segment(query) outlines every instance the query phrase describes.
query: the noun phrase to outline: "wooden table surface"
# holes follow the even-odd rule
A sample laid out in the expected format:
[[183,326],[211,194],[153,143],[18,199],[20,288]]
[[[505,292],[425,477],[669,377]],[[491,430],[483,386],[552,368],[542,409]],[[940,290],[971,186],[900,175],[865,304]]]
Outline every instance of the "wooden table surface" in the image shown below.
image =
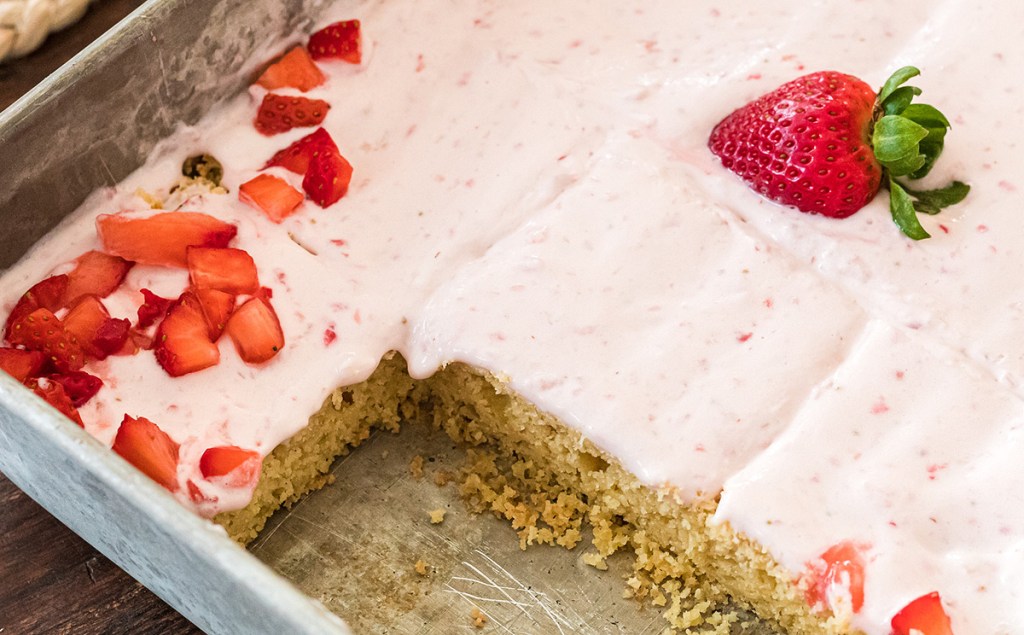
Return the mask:
[[[61,524],[0,474],[0,635],[46,634],[103,635],[189,634],[200,633],[198,629]],[[98,0],[79,23],[60,33],[51,35],[40,50],[25,58],[0,64],[0,109],[5,108],[86,45],[141,4],[143,0]]]

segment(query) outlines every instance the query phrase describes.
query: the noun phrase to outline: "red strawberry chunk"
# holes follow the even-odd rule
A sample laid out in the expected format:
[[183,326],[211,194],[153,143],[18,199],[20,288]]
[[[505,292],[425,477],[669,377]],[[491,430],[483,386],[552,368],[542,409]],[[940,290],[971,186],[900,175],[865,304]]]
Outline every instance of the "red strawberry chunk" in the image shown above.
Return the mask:
[[[126,351],[126,347],[129,343],[129,338],[131,331],[131,322],[127,319],[108,318],[100,326],[92,342],[93,347],[105,357],[106,356],[128,352],[132,354],[136,350]],[[97,357],[98,360],[104,357]]]
[[129,320],[112,318],[100,300],[95,295],[86,295],[78,300],[63,320],[65,330],[76,338],[85,354],[97,360],[101,360],[121,349],[127,340],[130,324]]
[[80,407],[90,400],[103,386],[103,382],[97,377],[83,371],[73,371],[66,373],[51,375],[47,378],[61,385],[74,406]]
[[135,264],[117,256],[113,256],[97,251],[88,251],[77,259],[75,269],[68,274],[68,284],[63,302],[63,306],[71,306],[80,298],[85,295],[94,295],[100,297],[106,297],[120,286],[128,272]]
[[274,90],[285,87],[293,87],[305,92],[322,84],[326,81],[326,77],[302,46],[296,46],[265,71],[256,82],[268,90]]
[[231,487],[253,487],[258,480],[262,464],[262,456],[257,452],[234,446],[220,446],[207,449],[202,456],[199,464],[202,475],[207,479],[216,479]]
[[76,336],[65,329],[63,323],[50,311],[44,308],[39,308],[21,319],[13,325],[9,340],[12,344],[23,346],[28,350],[43,352],[59,371],[78,370],[84,365],[84,354]]
[[284,336],[278,318],[269,301],[257,296],[249,299],[233,313],[227,325],[227,331],[234,343],[240,357],[247,363],[262,363],[274,357],[284,345]]
[[322,152],[332,152],[336,154],[340,154],[335,142],[327,131],[323,128],[318,128],[317,130],[293,143],[276,153],[265,165],[264,169],[274,166],[279,166],[297,174],[304,175],[313,157]]
[[10,375],[16,380],[23,383],[30,378],[38,376],[42,371],[46,361],[46,356],[41,352],[16,349],[3,347],[0,351],[0,370]]
[[203,248],[191,247],[187,256],[190,280],[193,286],[198,289],[215,289],[234,294],[249,294],[255,292],[259,287],[257,270],[253,259],[246,251],[233,248]]
[[281,178],[268,174],[261,174],[241,185],[239,191],[239,200],[263,212],[275,223],[280,223],[287,217],[294,213],[305,198],[303,194],[294,188]]
[[201,370],[219,363],[219,349],[210,339],[207,324],[196,296],[187,290],[171,307],[158,328],[154,340],[153,348],[157,361],[170,376],[176,377]]
[[5,324],[4,337],[9,340],[13,325],[19,320],[39,308],[44,308],[54,313],[65,306],[64,300],[69,282],[67,275],[63,274],[47,278],[36,284],[23,294],[7,319]]
[[951,620],[944,610],[940,596],[936,591],[915,599],[894,616],[891,622],[894,635],[953,635]]
[[70,397],[66,393],[64,387],[58,382],[50,380],[46,378],[39,378],[37,379],[31,379],[26,385],[36,394],[45,400],[52,406],[79,426],[84,428],[84,424]]
[[215,342],[220,338],[235,307],[236,301],[235,295],[215,289],[195,289],[195,294],[200,305],[201,310],[207,325],[210,340]]
[[106,250],[111,253],[141,264],[181,267],[187,267],[186,253],[188,246],[215,247],[226,247],[237,233],[237,227],[202,213],[190,212],[164,212],[145,218],[133,218],[123,214],[101,215],[96,220],[98,234]]
[[820,561],[811,563],[809,574],[810,583],[806,593],[809,604],[814,605],[818,604],[834,611],[839,607],[833,605],[833,599],[837,594],[844,595],[848,594],[852,611],[856,614],[862,608],[864,600],[864,559],[859,546],[849,541],[844,541],[833,546],[820,556]]
[[148,289],[139,289],[144,298],[144,301],[137,311],[139,328],[147,328],[165,316],[167,311],[173,300],[160,297]]
[[112,449],[118,454],[157,483],[174,493],[179,489],[177,474],[179,459],[179,445],[154,423],[144,417],[134,418],[126,414],[115,437]]
[[330,106],[326,101],[301,97],[284,96],[271,93],[265,96],[260,106],[254,124],[258,132],[267,136],[285,132],[298,127],[308,127],[320,125],[326,116]]
[[340,59],[358,65],[361,61],[361,32],[359,20],[347,20],[334,23],[312,34],[309,40],[308,47],[312,59],[323,59],[327,58]]
[[323,152],[312,157],[306,174],[303,180],[303,188],[307,195],[318,205],[325,208],[336,202],[346,193],[353,174],[353,168],[340,154],[331,152]]

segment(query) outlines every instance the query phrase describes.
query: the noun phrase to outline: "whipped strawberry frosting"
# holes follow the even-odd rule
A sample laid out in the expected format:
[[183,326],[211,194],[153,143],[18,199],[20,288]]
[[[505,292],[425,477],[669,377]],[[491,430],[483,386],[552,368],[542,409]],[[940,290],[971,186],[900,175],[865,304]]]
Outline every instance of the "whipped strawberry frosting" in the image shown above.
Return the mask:
[[[1024,252],[1019,69],[1024,61],[1024,4],[932,1],[759,3],[653,1],[630,7],[618,2],[362,2],[322,16],[321,24],[354,17],[363,23],[363,64],[323,63],[329,81],[305,95],[332,103],[324,125],[356,171],[348,195],[325,211],[308,202],[279,226],[237,199],[237,191],[278,150],[311,131],[305,128],[266,138],[251,125],[264,90],[256,87],[170,138],[126,182],[96,192],[77,213],[1,279],[0,308],[8,312],[25,289],[82,251],[99,248],[94,216],[127,209],[152,214],[136,192],[165,190],[187,156],[207,151],[222,162],[229,195],[192,195],[182,206],[237,224],[233,245],[251,253],[280,318],[287,345],[262,367],[244,364],[224,337],[220,365],[176,379],[166,375],[151,354],[110,358],[90,368],[106,385],[80,412],[90,433],[110,444],[124,413],[150,418],[181,445],[180,482],[194,481],[210,499],[200,510],[204,515],[245,506],[251,493],[203,481],[197,463],[206,447],[232,444],[266,453],[297,432],[334,387],[363,381],[390,349],[402,352],[416,377],[427,377],[449,362],[465,362],[505,377],[517,392],[582,433],[652,486],[670,486],[682,501],[721,496],[714,522],[728,524],[759,542],[796,577],[831,546],[849,540],[865,554],[865,601],[851,624],[871,634],[888,634],[891,616],[915,597],[938,590],[958,635],[1012,633],[1024,620],[1024,325]],[[811,216],[764,201],[719,164],[705,147],[711,127],[734,108],[798,75],[827,68],[852,73],[875,85],[908,63],[921,67],[924,97],[949,114],[954,127],[930,183],[960,178],[974,187],[965,203],[921,221],[934,238],[912,243],[892,224],[884,195],[846,221]],[[134,317],[142,287],[175,298],[187,284],[187,272],[139,265],[106,304],[115,317]],[[300,188],[301,177],[276,168],[269,171]]]

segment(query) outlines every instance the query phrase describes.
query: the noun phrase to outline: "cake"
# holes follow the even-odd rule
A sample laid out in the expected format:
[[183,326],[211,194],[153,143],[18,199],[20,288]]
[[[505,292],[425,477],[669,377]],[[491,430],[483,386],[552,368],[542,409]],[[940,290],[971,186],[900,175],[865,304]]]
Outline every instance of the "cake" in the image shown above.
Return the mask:
[[[347,193],[321,210],[314,196],[273,219],[237,195],[264,173],[302,190],[301,178],[266,162],[313,127],[264,136],[252,123],[268,89],[258,85],[165,141],[139,171],[117,186],[102,190],[2,278],[0,301],[5,312],[38,280],[70,270],[69,258],[105,247],[96,234],[97,214],[143,219],[181,207],[237,228],[229,244],[252,255],[262,289],[248,294],[274,306],[285,343],[268,361],[247,364],[224,337],[218,365],[171,378],[151,354],[113,355],[89,368],[105,385],[78,411],[87,431],[113,445],[125,415],[153,421],[176,445],[176,470],[162,482],[186,505],[222,524],[237,541],[250,541],[270,513],[323,483],[330,462],[379,428],[425,419],[467,444],[491,448],[462,487],[474,504],[509,516],[525,541],[575,543],[583,518],[595,528],[596,563],[617,549],[633,550],[648,589],[671,597],[670,624],[681,629],[709,620],[730,627],[716,603],[729,597],[791,633],[889,633],[895,617],[924,597],[949,615],[955,633],[1009,633],[1020,621],[1020,445],[1019,283],[1009,274],[1022,257],[1015,213],[1014,59],[1022,52],[1009,8],[969,8],[953,2],[806,4],[798,15],[778,7],[657,2],[634,8],[594,3],[365,3],[329,11],[320,25],[357,17],[363,26],[361,61],[324,60],[324,85],[272,92],[328,102],[323,125],[354,170]],[[800,213],[764,200],[720,166],[706,148],[709,130],[735,107],[806,71],[838,67],[877,83],[909,62],[927,70],[919,84],[951,117],[955,129],[934,179],[967,178],[974,188],[965,204],[922,222],[934,238],[912,243],[894,229],[882,199],[843,221]],[[186,269],[136,264],[103,303],[113,316],[135,320],[144,289],[173,300],[188,284]],[[261,477],[230,482],[203,474],[202,457],[214,446],[258,454]],[[171,193],[168,186],[189,157],[215,156],[224,174],[214,189],[208,167]],[[494,487],[503,481],[522,494],[559,492],[556,508],[538,522],[529,506]]]

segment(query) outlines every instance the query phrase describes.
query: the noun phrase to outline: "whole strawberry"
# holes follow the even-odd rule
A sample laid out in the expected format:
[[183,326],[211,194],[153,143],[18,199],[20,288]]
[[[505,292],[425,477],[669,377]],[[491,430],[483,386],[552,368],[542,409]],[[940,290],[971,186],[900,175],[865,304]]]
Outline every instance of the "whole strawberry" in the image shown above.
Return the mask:
[[838,218],[848,217],[869,203],[883,184],[890,189],[890,208],[895,222],[906,235],[916,240],[929,237],[916,217],[916,212],[933,214],[964,199],[970,188],[959,181],[938,190],[919,192],[897,182],[896,177],[921,178],[928,173],[941,152],[949,122],[935,107],[911,103],[921,89],[901,85],[920,73],[916,68],[906,67],[891,75],[877,95],[871,87],[856,77],[832,71],[817,72],[797,78],[731,113],[714,127],[709,139],[709,148],[727,168],[741,176],[754,189],[771,200],[808,212]]

